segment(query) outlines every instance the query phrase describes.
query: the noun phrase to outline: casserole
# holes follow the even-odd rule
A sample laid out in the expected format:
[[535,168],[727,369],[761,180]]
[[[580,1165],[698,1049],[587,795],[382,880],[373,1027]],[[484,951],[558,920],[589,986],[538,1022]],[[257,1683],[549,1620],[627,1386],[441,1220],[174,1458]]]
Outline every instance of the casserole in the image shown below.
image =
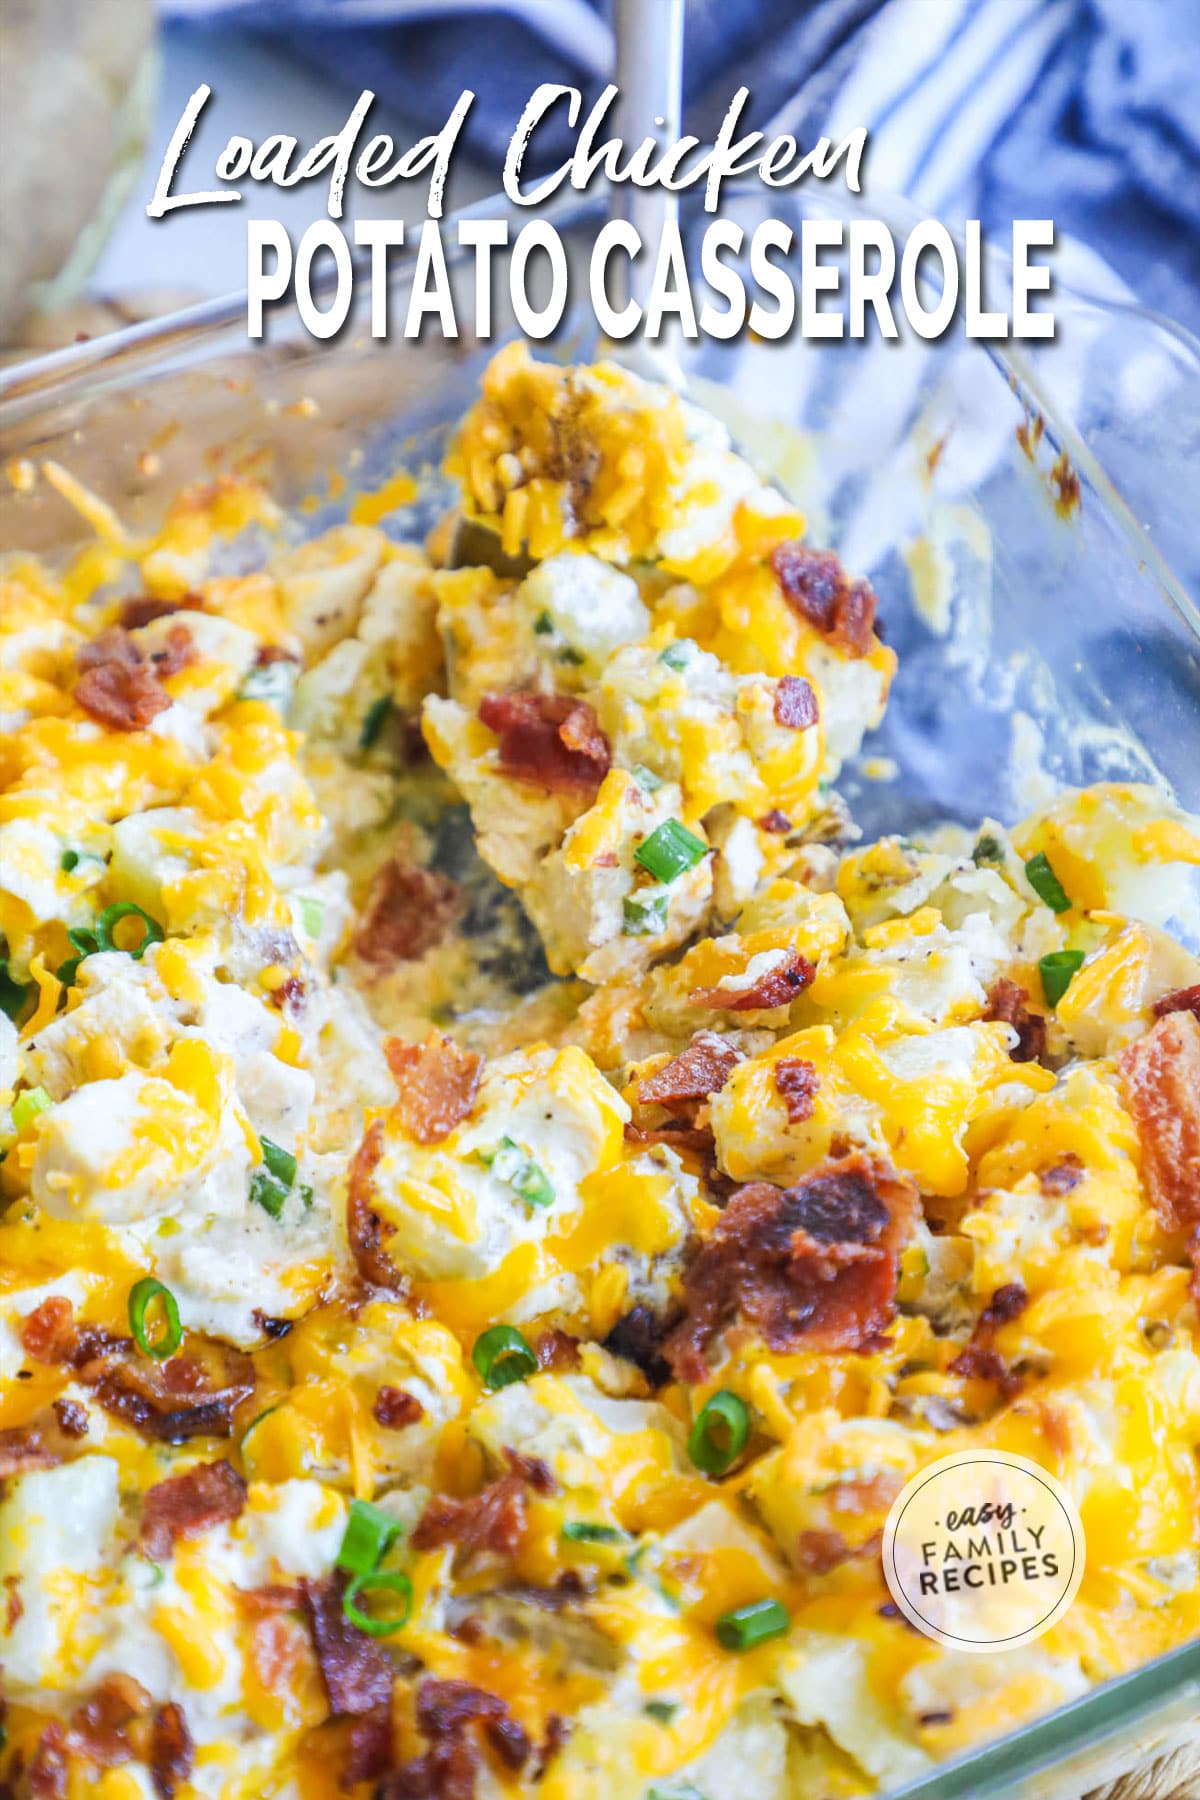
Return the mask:
[[[1195,804],[1197,729],[1195,612],[1165,556],[1132,527],[1080,433],[1050,417],[1031,376],[1017,395],[973,347],[880,349],[868,370],[855,345],[823,357],[802,345],[707,354],[734,392],[734,432],[775,468],[810,511],[812,538],[837,543],[847,563],[873,574],[902,663],[890,725],[869,745],[854,779],[852,805],[867,829],[924,829],[945,818],[1010,817],[1038,800],[1054,782],[1165,776],[1185,803]],[[389,358],[348,344],[334,352],[300,351],[283,338],[266,358],[222,357],[212,374],[186,367],[196,340],[175,336],[185,366],[170,366],[171,327],[166,368],[135,386],[107,385],[124,357],[136,362],[158,334],[147,333],[9,380],[14,436],[5,446],[19,457],[52,455],[139,522],[202,463],[268,466],[271,488],[296,504],[301,529],[332,522],[343,502],[322,477],[338,469],[377,499],[397,461],[428,455],[440,422],[462,412],[484,359]],[[1195,1647],[1076,1704],[1084,1722],[1032,1727],[1020,1744],[981,1752],[961,1775],[942,1770],[919,1793],[986,1792],[988,1756],[1003,1793],[1061,1747],[1061,1731],[1096,1736],[1107,1714],[1142,1724],[1146,1690],[1172,1681],[1171,1708],[1186,1708]],[[18,465],[5,541],[50,551],[68,535],[66,514]],[[1185,342],[1139,323],[1139,361],[1125,372],[1132,399],[1168,390],[1195,369]],[[1137,442],[1160,405],[1134,411],[1133,447],[1161,460],[1160,545],[1171,551],[1186,544],[1187,508],[1166,477],[1179,446]],[[1114,343],[1130,321],[1080,309],[1093,356],[1111,372]],[[1134,681],[1128,673],[1137,653],[1154,657],[1154,681]],[[49,379],[48,413],[31,422],[29,396]],[[81,391],[74,367],[96,362],[97,388]],[[786,389],[796,412],[779,431],[779,394]],[[1186,393],[1172,416],[1175,433],[1187,429]],[[1187,898],[1176,908],[1186,932]],[[998,770],[1010,785],[997,798]]]

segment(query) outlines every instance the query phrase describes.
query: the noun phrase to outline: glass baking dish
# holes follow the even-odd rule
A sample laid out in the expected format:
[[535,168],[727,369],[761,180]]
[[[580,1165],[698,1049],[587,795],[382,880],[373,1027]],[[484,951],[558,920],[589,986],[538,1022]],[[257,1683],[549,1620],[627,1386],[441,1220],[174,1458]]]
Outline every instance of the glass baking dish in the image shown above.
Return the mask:
[[[651,356],[729,424],[736,438],[808,511],[812,541],[830,544],[879,590],[884,631],[901,659],[886,720],[841,782],[864,834],[918,831],[942,820],[1015,819],[1055,787],[1109,778],[1158,780],[1200,810],[1200,346],[1168,320],[1057,291],[1057,339],[1030,347],[968,341],[957,328],[935,344],[905,333],[899,341],[686,343]],[[485,362],[512,327],[496,284],[496,336],[380,345],[352,324],[329,344],[310,340],[291,311],[278,310],[261,345],[246,340],[244,303],[235,296],[0,372],[0,548],[59,556],[87,539],[88,527],[34,468],[52,457],[111,504],[134,531],[153,523],[179,486],[239,468],[260,474],[288,510],[287,530],[304,537],[344,518],[356,494],[375,491],[382,524],[400,536],[420,536],[447,501],[437,469],[447,429],[469,402]],[[1131,1793],[1182,1798],[1200,1792],[1200,1641],[1097,1688],[1078,1701],[905,1787],[902,1800],[1068,1800]],[[854,203],[814,193],[785,198],[742,189],[725,211],[748,231],[769,212],[798,228],[805,217],[854,217]],[[597,331],[580,302],[543,354],[569,359],[597,353]],[[586,200],[551,212],[576,256],[586,247],[602,212]],[[386,481],[401,465],[424,477],[420,498],[387,511]],[[902,234],[915,215],[903,202],[860,206]],[[1199,946],[1200,891],[1175,927]],[[402,304],[412,260],[395,259],[393,304]],[[997,306],[1006,271],[994,261],[988,303]],[[474,211],[520,223],[499,200]],[[448,252],[465,295],[474,271]]]

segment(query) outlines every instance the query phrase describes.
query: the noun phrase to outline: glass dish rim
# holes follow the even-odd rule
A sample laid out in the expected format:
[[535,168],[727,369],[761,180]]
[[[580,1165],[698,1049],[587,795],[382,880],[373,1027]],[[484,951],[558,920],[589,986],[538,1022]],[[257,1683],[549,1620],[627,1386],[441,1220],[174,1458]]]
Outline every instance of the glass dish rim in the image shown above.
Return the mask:
[[[1105,1743],[1200,1689],[1200,1639],[1194,1639],[1094,1688],[1053,1711],[935,1766],[918,1778],[880,1793],[882,1800],[997,1800],[1014,1790],[1000,1785],[1051,1773],[1067,1759]],[[113,382],[124,388],[149,375],[158,361],[206,347],[246,320],[246,290],[236,290],[82,342],[18,361],[0,370],[0,430],[34,422],[43,409],[86,400]],[[1132,555],[1200,646],[1200,594],[1192,597],[1110,481],[1102,462],[1050,396],[1020,348],[1005,341],[975,340],[976,345],[1044,421],[1046,434],[1084,476]],[[925,214],[902,196],[831,194],[809,188],[777,197],[781,213],[792,207],[836,217],[880,218],[894,234],[908,230]],[[1200,381],[1200,339],[1177,321],[1134,302],[1119,301],[1055,283],[1057,303],[1135,322],[1167,338],[1191,362]],[[567,230],[605,217],[607,209],[600,195],[572,193],[536,210],[537,217]],[[513,228],[535,215],[496,193],[445,217],[443,232],[470,218],[504,219]],[[749,181],[732,181],[725,186],[730,200],[763,202],[764,189]],[[415,251],[407,248],[393,257],[390,281],[399,286],[414,267]],[[603,353],[627,362],[639,352],[635,346],[607,345]],[[1003,279],[1007,259],[993,248],[988,257]],[[314,338],[304,353],[319,356],[328,346]],[[468,254],[452,243],[446,247],[449,263]],[[695,197],[683,196],[688,211]],[[270,337],[260,347],[270,354]]]

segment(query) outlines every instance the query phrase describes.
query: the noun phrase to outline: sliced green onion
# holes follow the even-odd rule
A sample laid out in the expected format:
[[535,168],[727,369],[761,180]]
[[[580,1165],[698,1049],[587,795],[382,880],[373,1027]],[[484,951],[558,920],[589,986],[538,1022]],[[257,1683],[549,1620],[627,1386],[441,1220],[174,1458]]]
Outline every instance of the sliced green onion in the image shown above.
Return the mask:
[[635,765],[631,772],[633,779],[638,787],[644,791],[650,793],[655,792],[663,786],[663,779],[645,765],[640,763]]
[[521,1333],[511,1326],[497,1325],[482,1333],[475,1343],[472,1354],[474,1364],[485,1385],[493,1389],[498,1389],[526,1379],[538,1369],[538,1359]]
[[1045,854],[1040,852],[1025,862],[1025,874],[1030,884],[1039,897],[1054,913],[1059,914],[1069,911],[1073,904],[1063,888]]
[[645,1800],[707,1800],[706,1796],[690,1782],[685,1781],[681,1783],[673,1783],[668,1787],[654,1785],[646,1790]]
[[346,1526],[334,1564],[338,1569],[355,1576],[367,1575],[377,1568],[383,1556],[400,1533],[399,1522],[375,1504],[359,1499],[351,1500]]
[[62,854],[60,864],[62,872],[69,873],[75,869],[81,859],[79,853],[73,849],[68,849]]
[[390,696],[385,695],[379,698],[370,706],[365,714],[360,734],[359,745],[362,750],[369,750],[377,743],[394,705]]
[[297,1166],[295,1156],[264,1136],[260,1140],[263,1162],[252,1174],[250,1186],[250,1199],[261,1206],[273,1218],[278,1219],[295,1181]]
[[972,859],[976,866],[1001,865],[1004,861],[1004,850],[1000,842],[994,835],[984,834],[978,838],[972,851]]
[[526,1154],[509,1136],[503,1136],[496,1152],[485,1158],[494,1174],[509,1185],[527,1205],[542,1207],[551,1206],[556,1198],[554,1187],[540,1165]]
[[325,908],[323,902],[313,896],[297,896],[297,906],[304,931],[312,938],[316,939],[320,936],[323,924]]
[[239,1449],[244,1453],[248,1441],[252,1434],[265,1419],[280,1408],[283,1403],[281,1400],[267,1407],[252,1420],[243,1433],[239,1443]]
[[561,1527],[561,1535],[563,1539],[574,1542],[600,1544],[620,1544],[628,1541],[628,1534],[616,1527],[598,1522],[578,1520],[568,1522]]
[[278,659],[255,667],[248,672],[240,684],[237,697],[241,700],[257,700],[271,705],[284,717],[291,702],[297,674],[297,665],[288,659]]
[[555,627],[552,617],[548,611],[544,610],[538,614],[533,623],[533,630],[535,634],[543,636],[554,635]]
[[669,894],[662,888],[648,888],[625,897],[623,904],[623,934],[634,936],[656,936],[667,928],[668,918]]
[[53,1104],[52,1098],[43,1086],[34,1086],[18,1095],[13,1103],[11,1111],[13,1126],[17,1132],[21,1132],[36,1117],[50,1108]]
[[635,858],[658,882],[669,883],[701,861],[707,853],[707,845],[685,827],[679,820],[672,818],[663,822],[634,851]]
[[694,648],[693,642],[687,638],[668,645],[660,654],[659,661],[677,672],[683,670],[691,661]]
[[[411,1616],[413,1601],[413,1591],[410,1579],[401,1572],[376,1569],[355,1576],[343,1594],[343,1611],[347,1619],[358,1629],[374,1637],[386,1637],[403,1628]],[[364,1612],[356,1603],[358,1597],[375,1593],[392,1593],[400,1596],[400,1608],[395,1612],[379,1616]]]
[[744,1651],[772,1638],[786,1634],[790,1627],[790,1616],[782,1604],[773,1598],[750,1604],[721,1615],[716,1622],[716,1634],[721,1646],[729,1650]]
[[305,1211],[310,1210],[313,1204],[314,1192],[312,1185],[307,1183],[302,1183],[298,1190],[299,1196]]
[[660,1724],[669,1725],[680,1709],[678,1702],[653,1699],[645,1702],[642,1709],[645,1714]]
[[96,922],[96,948],[102,953],[126,948],[113,941],[113,929],[125,918],[137,917],[143,924],[143,935],[136,948],[130,948],[127,953],[135,960],[141,960],[150,945],[164,941],[164,933],[162,927],[140,907],[131,902],[117,902],[103,910]]
[[88,957],[99,952],[100,946],[95,932],[84,928],[69,928],[67,932],[68,941],[77,954],[72,958],[67,959],[56,971],[56,977],[65,988],[73,985],[80,963]]
[[[129,1293],[128,1312],[130,1328],[139,1349],[155,1360],[165,1360],[174,1354],[181,1344],[183,1334],[177,1302],[169,1289],[152,1277],[145,1277],[136,1283]],[[155,1302],[160,1303],[163,1316],[163,1328],[152,1338],[149,1333],[147,1313]]]
[[740,1397],[728,1390],[722,1390],[713,1396],[703,1408],[693,1424],[688,1443],[689,1454],[695,1466],[708,1475],[722,1475],[729,1469],[744,1449],[750,1435],[750,1417],[747,1407]]
[[18,983],[12,978],[7,959],[0,959],[0,1010],[15,1024],[19,1020],[34,985]]
[[1077,950],[1064,950],[1048,954],[1039,960],[1038,966],[1046,1001],[1049,1006],[1056,1007],[1067,991],[1073,978],[1085,960],[1085,952]]

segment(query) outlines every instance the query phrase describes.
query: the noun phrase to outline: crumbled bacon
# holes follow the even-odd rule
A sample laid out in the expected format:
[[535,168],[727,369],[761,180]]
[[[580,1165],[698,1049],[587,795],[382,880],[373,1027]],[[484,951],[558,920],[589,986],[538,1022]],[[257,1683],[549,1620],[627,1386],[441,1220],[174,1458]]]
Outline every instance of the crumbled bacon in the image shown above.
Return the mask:
[[720,1035],[709,1031],[701,1031],[695,1035],[684,1050],[660,1068],[638,1082],[637,1098],[640,1103],[673,1106],[681,1102],[706,1100],[721,1088],[734,1068],[742,1059],[741,1052]]
[[168,1702],[156,1708],[152,1722],[149,1763],[156,1792],[161,1800],[172,1800],[181,1785],[190,1779],[194,1762],[194,1746],[184,1713],[178,1703]]
[[610,748],[592,707],[581,699],[555,694],[512,692],[484,697],[479,708],[480,721],[500,737],[498,765],[504,775],[554,791],[594,792],[611,766]]
[[1005,1397],[1015,1393],[1021,1385],[1021,1378],[1009,1366],[995,1348],[994,1340],[997,1330],[1017,1317],[1028,1304],[1028,1294],[1022,1282],[1005,1283],[993,1292],[991,1300],[981,1313],[968,1343],[950,1365],[950,1372],[962,1377],[988,1380],[996,1383]]
[[347,1791],[361,1782],[377,1780],[387,1773],[393,1762],[393,1731],[390,1705],[382,1705],[351,1719],[346,1739],[347,1749],[340,1777],[340,1786]]
[[86,1408],[78,1402],[65,1398],[54,1400],[52,1409],[60,1429],[67,1437],[78,1439],[88,1435],[89,1425]]
[[576,1370],[580,1365],[580,1353],[577,1339],[559,1328],[552,1326],[539,1333],[533,1345],[534,1352],[542,1369],[560,1372]]
[[643,1374],[652,1387],[662,1386],[670,1378],[670,1368],[663,1355],[664,1343],[670,1328],[670,1321],[663,1319],[645,1304],[639,1303],[615,1323],[602,1345],[610,1354],[633,1363]]
[[788,1004],[810,985],[816,974],[815,966],[797,951],[791,951],[778,963],[747,988],[732,988],[724,984],[693,990],[689,996],[689,1005],[736,1012],[769,1009]]
[[183,610],[204,611],[204,598],[198,593],[189,591],[173,601],[144,595],[126,600],[121,606],[120,625],[125,631],[131,631]]
[[789,817],[778,809],[772,809],[757,819],[759,828],[773,835],[786,835],[792,828],[792,823]]
[[403,1295],[408,1287],[407,1279],[392,1261],[384,1247],[385,1225],[373,1205],[374,1173],[383,1152],[383,1122],[377,1119],[368,1129],[351,1162],[348,1178],[346,1224],[348,1242],[360,1274],[371,1285],[397,1295]]
[[417,1396],[403,1389],[385,1384],[379,1388],[371,1411],[377,1423],[387,1429],[398,1430],[417,1422],[424,1417],[425,1409]]
[[196,651],[189,631],[185,625],[175,625],[168,630],[163,647],[151,651],[149,662],[158,678],[163,679],[173,675],[196,661]]
[[1027,1006],[1028,992],[1008,977],[999,977],[988,992],[986,1007],[981,1017],[986,1021],[1002,1022],[1016,1029],[1018,1041],[1009,1053],[1012,1060],[1019,1063],[1040,1062],[1044,1059],[1047,1041],[1047,1024],[1044,1016],[1030,1012]]
[[1042,1194],[1048,1197],[1060,1197],[1078,1188],[1084,1177],[1084,1170],[1080,1159],[1072,1153],[1067,1153],[1056,1163],[1038,1171],[1038,1183]]
[[29,1423],[0,1430],[0,1480],[34,1471],[52,1468],[62,1460],[61,1454],[47,1443],[43,1432],[36,1424]]
[[54,1721],[41,1732],[28,1770],[27,1787],[30,1800],[65,1800],[68,1790],[68,1769],[66,1731],[61,1722]]
[[390,968],[399,963],[416,960],[441,943],[462,910],[462,894],[457,884],[439,871],[421,868],[395,856],[377,871],[371,883],[364,909],[355,931],[354,946],[360,958],[375,968]]
[[119,626],[108,626],[78,649],[75,659],[77,670],[82,674],[99,667],[115,663],[134,668],[142,661],[140,652],[127,631]]
[[774,1063],[774,1084],[785,1105],[790,1123],[801,1123],[812,1117],[820,1081],[816,1068],[812,1063],[800,1058],[784,1057]]
[[803,677],[786,676],[780,679],[775,696],[773,709],[775,721],[781,726],[796,729],[805,729],[817,723],[819,712],[816,695],[810,683]]
[[462,1681],[426,1678],[417,1690],[416,1724],[428,1747],[421,1756],[397,1767],[377,1788],[377,1800],[474,1800],[480,1764],[479,1749],[471,1728],[478,1726],[500,1761],[514,1773],[524,1767],[533,1751],[528,1735],[497,1695]]
[[915,1186],[879,1159],[856,1153],[819,1167],[788,1190],[758,1181],[738,1189],[685,1272],[683,1300],[687,1312],[666,1341],[665,1352],[677,1376],[697,1382],[707,1374],[703,1353],[714,1334],[735,1318],[758,1329],[773,1349],[859,1350],[871,1346],[893,1315],[899,1248],[909,1234],[919,1206]]
[[1200,1021],[1189,1009],[1167,1012],[1152,1029],[1122,1051],[1117,1061],[1125,1103],[1136,1124],[1142,1155],[1141,1179],[1160,1222],[1166,1231],[1200,1228]]
[[99,723],[112,730],[127,731],[142,730],[171,705],[171,698],[162,687],[153,671],[143,665],[130,666],[120,662],[108,662],[89,669],[81,676],[75,687],[75,699],[85,712]]
[[449,1038],[432,1033],[421,1045],[407,1044],[396,1038],[386,1040],[385,1055],[399,1091],[393,1114],[407,1134],[423,1145],[441,1142],[469,1114],[474,1103],[483,1068],[483,1057],[475,1052],[462,1050]]
[[151,1696],[139,1682],[127,1674],[114,1673],[105,1677],[89,1697],[71,1714],[67,1742],[72,1751],[104,1767],[116,1767],[136,1754],[129,1737],[129,1727],[149,1715],[152,1704]]
[[196,1535],[217,1524],[237,1518],[245,1506],[247,1490],[245,1481],[226,1460],[200,1465],[153,1485],[144,1497],[141,1530],[141,1543],[147,1554],[158,1561],[170,1556],[178,1540]]
[[448,1496],[432,1495],[412,1535],[412,1545],[419,1550],[435,1549],[453,1543],[465,1557],[485,1551],[506,1558],[516,1554],[526,1527],[525,1487],[542,1494],[555,1491],[554,1477],[542,1461],[505,1450],[509,1470],[471,1498],[460,1501]]
[[867,581],[851,581],[833,552],[815,550],[793,540],[776,546],[769,561],[788,606],[846,655],[858,658],[870,653],[877,603],[876,596]]
[[343,1598],[349,1578],[339,1571],[320,1579],[304,1578],[301,1584],[304,1605],[330,1707],[334,1715],[364,1715],[390,1703],[393,1678],[392,1662],[382,1644],[353,1624],[344,1611]]
[[79,1346],[70,1360],[103,1409],[158,1441],[176,1445],[203,1436],[226,1438],[232,1436],[236,1410],[254,1391],[255,1371],[249,1357],[232,1346],[190,1335],[188,1350],[160,1363],[137,1353],[128,1340],[112,1340],[84,1328]]
[[25,1354],[37,1361],[50,1364],[65,1362],[73,1352],[78,1335],[71,1301],[63,1296],[52,1296],[43,1301],[24,1318],[19,1329],[20,1340]]
[[295,975],[289,975],[276,987],[270,990],[266,996],[268,1003],[280,1011],[296,1016],[303,1011],[306,994],[306,986],[302,977]]
[[1153,1011],[1156,1018],[1161,1018],[1176,1012],[1192,1012],[1200,1021],[1200,983],[1173,991],[1164,995],[1154,1003]]

